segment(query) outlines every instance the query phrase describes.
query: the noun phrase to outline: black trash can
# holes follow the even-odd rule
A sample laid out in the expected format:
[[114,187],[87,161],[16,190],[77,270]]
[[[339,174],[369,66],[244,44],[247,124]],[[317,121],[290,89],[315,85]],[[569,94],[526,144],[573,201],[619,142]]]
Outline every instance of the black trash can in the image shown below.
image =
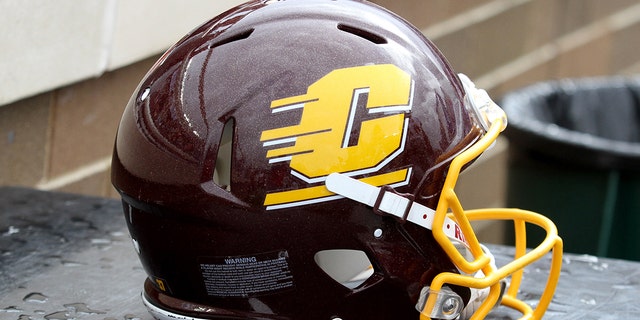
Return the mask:
[[[500,103],[508,115],[509,125],[505,133],[510,142],[509,149],[507,192],[507,205],[539,212],[549,217],[555,222],[564,241],[566,252],[581,253],[640,261],[640,77],[624,78],[575,79],[541,83],[507,94]],[[543,238],[541,230],[528,230],[528,240],[538,244]]]

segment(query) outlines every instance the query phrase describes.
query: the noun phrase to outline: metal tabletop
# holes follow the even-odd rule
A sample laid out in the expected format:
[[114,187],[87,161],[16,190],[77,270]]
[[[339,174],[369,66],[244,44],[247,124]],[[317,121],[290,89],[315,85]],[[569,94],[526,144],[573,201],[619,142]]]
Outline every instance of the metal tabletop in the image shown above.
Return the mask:
[[[38,191],[24,188],[0,187],[0,319],[17,320],[47,320],[90,319],[111,320],[152,319],[141,302],[140,295],[145,275],[131,243],[124,220],[120,202],[116,200],[62,193]],[[640,294],[640,263],[582,255],[565,254],[562,275],[553,301],[544,319],[640,319],[640,305],[636,301]],[[546,280],[548,260],[544,259],[526,270],[521,289],[525,301],[537,299]],[[499,264],[508,261],[512,248],[505,246],[490,246]],[[491,314],[496,319],[513,319],[519,315],[501,311]]]

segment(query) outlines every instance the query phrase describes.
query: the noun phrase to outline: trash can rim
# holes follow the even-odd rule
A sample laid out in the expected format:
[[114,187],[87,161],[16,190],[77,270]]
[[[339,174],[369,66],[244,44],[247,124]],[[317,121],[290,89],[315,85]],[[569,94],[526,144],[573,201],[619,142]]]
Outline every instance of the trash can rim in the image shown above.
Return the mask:
[[[633,86],[640,88],[640,76],[616,76],[612,77],[580,78],[555,80],[536,83],[508,93],[501,100],[501,105],[507,114],[509,124],[505,134],[511,141],[514,136],[518,138],[526,137],[528,141],[539,140],[536,146],[519,145],[521,141],[513,141],[521,148],[540,147],[545,147],[541,141],[545,140],[551,143],[570,146],[574,150],[579,149],[587,151],[590,155],[597,154],[610,158],[624,158],[623,162],[628,162],[623,166],[640,168],[640,142],[631,142],[611,139],[565,128],[553,123],[544,122],[538,119],[528,118],[516,111],[522,109],[523,102],[561,92],[569,94],[593,88],[616,88]],[[554,153],[547,150],[540,150],[543,152]],[[590,162],[586,158],[584,162]],[[614,159],[613,162],[619,162]]]

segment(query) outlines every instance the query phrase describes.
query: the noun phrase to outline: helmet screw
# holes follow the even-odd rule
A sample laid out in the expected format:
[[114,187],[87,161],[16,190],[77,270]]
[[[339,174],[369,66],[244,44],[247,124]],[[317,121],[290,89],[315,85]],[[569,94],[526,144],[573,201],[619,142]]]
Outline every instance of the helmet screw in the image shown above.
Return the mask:
[[458,311],[459,305],[459,301],[453,297],[450,297],[445,300],[442,304],[442,314],[445,315],[452,315]]

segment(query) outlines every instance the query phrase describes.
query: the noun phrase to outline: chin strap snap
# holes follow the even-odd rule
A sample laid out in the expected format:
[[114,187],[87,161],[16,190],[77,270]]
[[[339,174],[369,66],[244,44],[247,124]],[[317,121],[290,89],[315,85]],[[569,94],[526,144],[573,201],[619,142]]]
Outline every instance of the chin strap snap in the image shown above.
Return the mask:
[[[419,300],[416,305],[416,310],[430,319],[441,319],[445,320],[452,319],[460,320],[469,319],[479,310],[482,305],[489,297],[491,291],[491,287],[478,288],[469,287],[470,291],[470,297],[465,306],[461,297],[447,286],[443,286],[439,291],[435,291],[427,286],[422,289]],[[502,298],[506,291],[507,283],[504,279],[500,281],[500,291],[498,300],[494,304],[494,308],[500,305]],[[490,263],[493,268],[496,268],[494,256],[485,245],[481,245],[483,251],[490,259]],[[456,246],[464,256],[470,256],[471,252],[462,247],[459,242]],[[474,278],[481,279],[486,276],[481,270],[472,275]]]

